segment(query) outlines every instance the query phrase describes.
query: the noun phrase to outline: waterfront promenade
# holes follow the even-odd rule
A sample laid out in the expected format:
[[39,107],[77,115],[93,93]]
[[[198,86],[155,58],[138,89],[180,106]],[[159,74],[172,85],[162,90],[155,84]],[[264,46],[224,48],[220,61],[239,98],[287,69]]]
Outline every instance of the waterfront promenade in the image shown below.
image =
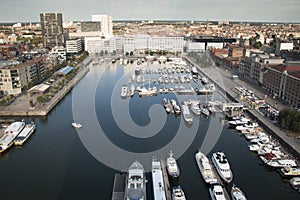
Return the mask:
[[[204,67],[200,66],[196,63],[190,58],[185,57],[187,61],[193,65],[198,68],[198,69],[204,76],[208,77],[210,81],[214,82],[221,94],[235,100],[237,102],[244,104],[244,102],[240,100],[237,94],[231,90],[233,88],[242,86],[251,90],[255,93],[255,95],[261,98],[265,96],[261,91],[245,82],[240,80],[232,80],[232,74],[227,70],[222,69],[224,68],[214,66]],[[259,112],[254,109],[251,109],[246,112],[259,123],[265,129],[272,134],[275,138],[280,139],[285,147],[289,148],[289,149],[294,155],[300,159],[300,139],[288,136],[288,134],[280,129],[270,120],[261,115]],[[276,104],[279,109],[286,107],[284,105],[271,98],[266,98],[266,102],[272,105]]]
[[92,61],[92,59],[89,55],[81,64],[80,62],[77,66],[75,66],[79,68],[79,70],[75,77],[72,79],[51,98],[50,101],[41,104],[37,103],[35,103],[34,107],[31,107],[29,101],[33,101],[40,94],[36,94],[32,96],[31,96],[25,92],[21,95],[11,104],[7,106],[2,106],[0,110],[0,116],[44,116],[48,114],[64,97],[88,72],[89,70],[88,64]]

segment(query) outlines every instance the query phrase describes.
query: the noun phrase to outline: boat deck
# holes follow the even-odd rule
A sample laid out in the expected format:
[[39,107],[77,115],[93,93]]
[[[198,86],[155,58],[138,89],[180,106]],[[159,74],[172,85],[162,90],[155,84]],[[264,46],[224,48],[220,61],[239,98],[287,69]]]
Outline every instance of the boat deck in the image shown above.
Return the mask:
[[118,174],[115,174],[113,190],[112,195],[112,200],[124,200],[125,192],[126,173],[122,173]]
[[161,164],[159,160],[153,160],[152,163],[152,178],[153,186],[154,200],[166,200],[166,194],[165,189],[164,180],[161,167]]

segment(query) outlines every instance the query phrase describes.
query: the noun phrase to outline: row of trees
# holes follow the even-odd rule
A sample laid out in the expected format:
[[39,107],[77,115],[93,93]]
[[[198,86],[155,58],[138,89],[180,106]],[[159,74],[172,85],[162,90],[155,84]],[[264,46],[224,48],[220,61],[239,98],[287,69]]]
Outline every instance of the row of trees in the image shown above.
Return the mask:
[[4,106],[3,105],[11,103],[12,100],[13,102],[14,97],[15,96],[11,94],[9,95],[8,95],[0,99],[0,106]]
[[[50,100],[54,95],[56,93],[63,88],[65,84],[66,84],[72,79],[75,77],[79,70],[79,69],[80,68],[76,67],[68,74],[54,86],[53,86],[49,92],[43,95],[37,97],[37,103],[39,103],[41,104],[46,102]],[[81,62],[88,56],[88,52],[84,51],[76,60],[75,55],[71,60],[71,64],[69,65],[75,66],[75,63]],[[55,69],[57,70],[67,65],[67,63],[62,63],[64,64],[57,65]],[[56,75],[52,75],[52,79],[56,80],[57,79]]]
[[279,114],[278,120],[279,124],[280,127],[286,130],[288,130],[294,132],[300,133],[300,112],[296,111],[297,110],[287,109],[282,109]]

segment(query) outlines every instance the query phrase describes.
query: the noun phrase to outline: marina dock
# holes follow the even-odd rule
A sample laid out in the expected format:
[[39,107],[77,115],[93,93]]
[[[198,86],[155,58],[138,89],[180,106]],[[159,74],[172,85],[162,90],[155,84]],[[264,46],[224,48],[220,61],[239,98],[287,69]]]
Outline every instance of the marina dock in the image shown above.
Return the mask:
[[112,200],[124,200],[125,192],[125,185],[126,177],[126,173],[122,173],[118,174],[115,174],[113,190],[112,195]]
[[165,187],[166,198],[167,200],[171,200],[171,190],[169,181],[168,176],[168,174],[166,168],[166,164],[164,160],[162,159],[161,158],[162,171]]

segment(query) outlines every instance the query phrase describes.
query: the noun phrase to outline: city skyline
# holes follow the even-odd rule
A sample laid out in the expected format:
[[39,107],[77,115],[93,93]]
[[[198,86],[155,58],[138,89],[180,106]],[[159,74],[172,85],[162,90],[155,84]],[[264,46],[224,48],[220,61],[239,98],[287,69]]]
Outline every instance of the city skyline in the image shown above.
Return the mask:
[[39,14],[45,12],[59,12],[63,13],[63,21],[78,21],[91,20],[91,15],[96,14],[107,14],[113,17],[114,20],[194,20],[225,21],[282,22],[300,22],[300,1],[294,0],[288,0],[284,1],[276,0],[255,0],[251,1],[241,0],[217,0],[213,1],[201,0],[154,0],[150,1],[140,0],[113,0],[109,2],[102,0],[95,0],[77,1],[68,0],[60,1],[56,0],[48,1],[23,0],[25,1],[10,0],[1,3],[1,11],[0,22],[39,22]]

